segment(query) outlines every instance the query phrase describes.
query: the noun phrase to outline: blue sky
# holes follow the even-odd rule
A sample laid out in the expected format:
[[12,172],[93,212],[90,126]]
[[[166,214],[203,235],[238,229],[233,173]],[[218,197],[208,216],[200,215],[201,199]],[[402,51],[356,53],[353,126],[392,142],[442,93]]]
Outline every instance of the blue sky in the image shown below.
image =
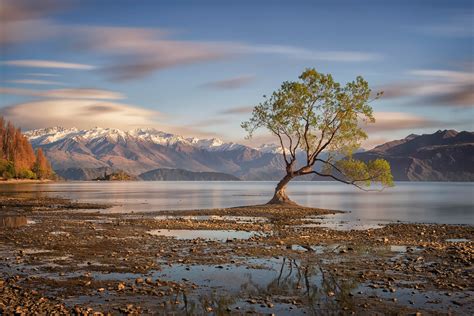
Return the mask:
[[[25,129],[60,125],[84,128],[96,126],[123,128],[151,127],[188,136],[208,137],[217,136],[226,140],[243,142],[244,133],[239,123],[249,117],[249,109],[262,100],[262,95],[271,93],[285,80],[293,80],[307,67],[315,67],[318,71],[332,73],[335,79],[344,83],[360,75],[364,76],[374,90],[384,90],[387,96],[373,104],[378,123],[368,129],[370,137],[367,147],[389,139],[404,137],[411,133],[426,133],[441,129],[473,130],[473,21],[474,11],[472,1],[141,1],[21,1],[3,0],[0,16],[3,30],[0,36],[0,112]],[[254,139],[254,144],[271,141],[263,132]]]

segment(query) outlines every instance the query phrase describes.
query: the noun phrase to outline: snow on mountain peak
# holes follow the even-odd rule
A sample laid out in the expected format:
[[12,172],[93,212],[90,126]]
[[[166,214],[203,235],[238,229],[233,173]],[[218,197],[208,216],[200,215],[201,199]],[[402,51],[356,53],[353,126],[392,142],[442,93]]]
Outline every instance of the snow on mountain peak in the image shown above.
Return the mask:
[[79,130],[75,128],[51,127],[29,131],[25,133],[34,146],[40,145],[44,145],[57,142],[66,139],[72,139],[77,140],[82,139],[88,142],[96,142],[105,139],[115,143],[121,140],[133,139],[143,141],[152,142],[159,145],[168,146],[179,144],[185,144],[209,151],[225,151],[238,149],[245,146],[234,143],[226,143],[218,138],[205,139],[193,138],[185,138],[179,135],[168,133],[152,128],[143,128],[125,131],[119,129],[95,127],[90,129]]
[[255,149],[264,153],[282,153],[282,149],[281,146],[273,143],[269,144],[263,144],[256,148]]

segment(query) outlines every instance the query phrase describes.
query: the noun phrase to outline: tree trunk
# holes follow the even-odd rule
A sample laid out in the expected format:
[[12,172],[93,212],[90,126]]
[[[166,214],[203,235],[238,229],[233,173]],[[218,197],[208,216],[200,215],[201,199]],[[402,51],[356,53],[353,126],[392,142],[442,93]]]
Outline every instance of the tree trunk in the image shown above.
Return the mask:
[[295,202],[291,201],[287,194],[286,193],[286,188],[288,184],[293,178],[294,176],[290,174],[287,174],[276,186],[274,195],[273,198],[266,204],[296,204]]

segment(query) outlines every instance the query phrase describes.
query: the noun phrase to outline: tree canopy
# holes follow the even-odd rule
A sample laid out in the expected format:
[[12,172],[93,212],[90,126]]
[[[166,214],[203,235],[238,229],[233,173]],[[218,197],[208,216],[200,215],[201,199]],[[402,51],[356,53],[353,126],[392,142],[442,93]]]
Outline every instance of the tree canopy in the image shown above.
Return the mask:
[[[311,174],[329,178],[365,189],[375,182],[380,183],[383,187],[392,186],[393,182],[390,167],[387,161],[380,159],[369,162],[355,160],[352,156],[353,152],[361,147],[361,142],[368,137],[361,125],[375,122],[371,105],[371,91],[367,82],[360,76],[343,86],[334,80],[332,75],[319,73],[314,69],[306,69],[299,77],[299,81],[285,81],[270,97],[264,96],[264,101],[254,107],[250,120],[242,123],[242,127],[248,132],[250,138],[258,128],[265,128],[278,138],[286,168],[286,175],[276,188],[275,195],[271,202],[284,202],[289,201],[284,190],[289,181],[294,177]],[[297,161],[297,151],[304,151],[305,161]],[[314,169],[317,162],[322,167],[318,170]],[[322,151],[326,152],[325,159],[321,158]],[[382,94],[378,93],[372,100],[379,98]]]
[[52,177],[54,174],[49,163],[41,150],[39,149],[36,154],[27,138],[22,133],[20,129],[15,127],[11,122],[6,122],[0,115],[0,178],[27,178],[31,179],[38,178],[42,179]]

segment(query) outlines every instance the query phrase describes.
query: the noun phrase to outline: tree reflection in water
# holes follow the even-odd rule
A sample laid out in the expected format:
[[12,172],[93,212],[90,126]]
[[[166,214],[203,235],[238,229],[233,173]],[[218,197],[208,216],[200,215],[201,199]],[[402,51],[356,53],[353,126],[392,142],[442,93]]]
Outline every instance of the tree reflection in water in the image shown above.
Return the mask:
[[296,303],[307,307],[314,315],[319,314],[324,314],[329,311],[350,310],[354,308],[354,303],[350,292],[358,286],[357,282],[352,279],[341,278],[323,267],[320,262],[313,260],[306,260],[301,262],[292,258],[283,258],[281,266],[277,277],[265,286],[252,281],[252,274],[247,274],[248,282],[243,285],[243,289],[252,295],[271,298],[272,301],[286,303],[296,301]]
[[[217,315],[227,314],[237,306],[242,306],[242,311],[249,310],[260,310],[264,312],[274,312],[279,309],[286,310],[289,306],[300,310],[312,315],[317,315],[354,310],[355,306],[353,298],[350,292],[358,286],[357,282],[352,279],[342,278],[331,271],[315,258],[307,259],[303,261],[292,258],[283,258],[281,263],[277,265],[272,261],[271,271],[275,272],[274,277],[270,278],[262,277],[261,273],[265,272],[265,264],[257,268],[249,268],[247,273],[242,274],[240,293],[228,293],[225,288],[217,290],[215,289],[209,293],[201,293],[196,296],[192,292],[191,297],[182,292],[181,311],[191,315],[211,311]],[[270,309],[260,303],[271,302],[276,306]],[[255,299],[257,304],[248,304],[247,299]],[[268,274],[268,265],[266,270]]]

